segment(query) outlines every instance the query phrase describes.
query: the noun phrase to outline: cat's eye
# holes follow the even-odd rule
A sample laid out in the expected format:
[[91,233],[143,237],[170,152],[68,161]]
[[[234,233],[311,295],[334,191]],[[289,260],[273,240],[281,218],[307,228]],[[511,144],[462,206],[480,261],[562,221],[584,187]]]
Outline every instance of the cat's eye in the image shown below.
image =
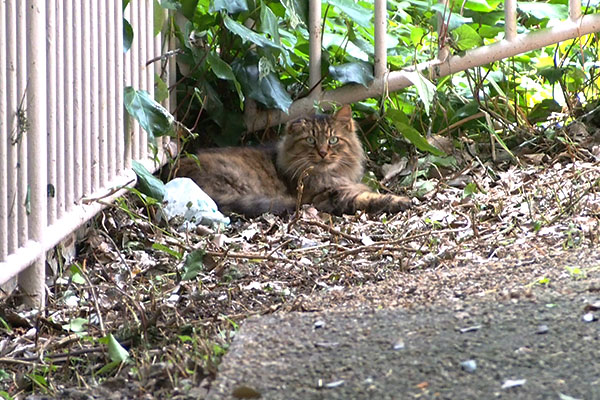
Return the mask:
[[333,136],[329,138],[328,142],[332,145],[338,143],[339,140],[337,136]]
[[315,138],[311,136],[310,136],[306,138],[306,142],[311,145],[314,145],[316,142]]

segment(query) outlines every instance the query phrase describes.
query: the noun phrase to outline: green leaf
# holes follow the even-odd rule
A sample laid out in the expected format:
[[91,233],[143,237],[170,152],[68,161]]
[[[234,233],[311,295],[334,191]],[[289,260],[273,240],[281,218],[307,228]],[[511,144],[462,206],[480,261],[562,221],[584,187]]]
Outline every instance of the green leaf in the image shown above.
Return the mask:
[[282,3],[286,10],[286,11],[291,29],[296,29],[298,25],[308,26],[308,0],[282,0]]
[[63,329],[73,332],[78,333],[84,332],[85,330],[85,325],[89,325],[89,320],[84,318],[74,318],[74,319],[69,322],[69,323],[62,326]]
[[[449,30],[451,31],[455,29],[464,24],[471,23],[473,22],[473,19],[469,17],[464,17],[459,14],[455,13],[451,13],[449,23],[448,21]],[[440,13],[443,17],[446,22],[448,18],[447,14],[450,10],[446,8],[443,4],[436,3],[430,8]],[[434,16],[434,25],[437,29],[437,16]]]
[[83,272],[77,264],[72,264],[69,269],[70,275],[71,273],[71,278],[73,283],[81,285],[86,284],[86,280],[83,276]]
[[199,0],[181,0],[181,12],[188,20],[192,21],[195,15]]
[[553,99],[544,99],[539,103],[535,105],[529,113],[527,117],[528,121],[532,123],[539,122],[543,122],[547,120],[550,115],[554,112],[560,112],[563,108]]
[[474,29],[469,25],[465,24],[455,29],[452,33],[455,38],[456,44],[461,51],[465,51],[483,45],[483,40],[480,36],[475,29]]
[[429,110],[435,94],[436,90],[436,86],[419,72],[418,71],[406,72],[407,78],[414,84],[420,98],[424,105],[425,109],[427,115],[429,115]]
[[0,391],[0,398],[4,399],[5,400],[14,400],[14,399],[8,392],[1,390]]
[[159,104],[163,101],[168,98],[169,94],[168,87],[167,85],[161,77],[157,74],[155,74],[154,79],[155,84],[154,93],[155,99]]
[[182,254],[172,249],[165,245],[157,242],[156,242],[152,244],[152,249],[162,251],[172,256],[178,260],[182,259]]
[[247,57],[246,62],[250,62],[253,64],[245,65],[238,63],[234,64],[234,70],[243,88],[246,95],[258,101],[269,108],[277,108],[287,113],[293,101],[275,74],[271,73],[266,76],[262,79],[259,79],[259,75],[258,61],[253,57]]
[[153,0],[153,15],[154,19],[153,24],[153,32],[155,36],[159,34],[162,30],[165,18],[164,10],[158,2],[158,0]]
[[372,10],[366,8],[356,3],[352,0],[326,0],[323,2],[338,8],[340,10],[345,14],[353,21],[362,26],[366,28],[372,26],[371,21],[373,14]]
[[233,33],[239,36],[244,42],[249,41],[261,47],[266,47],[276,49],[281,49],[279,45],[249,29],[243,25],[227,16],[224,16],[224,23],[228,30]]
[[349,63],[336,66],[329,66],[329,74],[335,79],[345,84],[348,83],[356,83],[361,84],[366,87],[374,78],[371,66],[365,63],[357,62]]
[[200,272],[204,269],[203,258],[205,254],[204,250],[200,249],[192,252],[188,254],[185,260],[184,267],[184,273],[181,280],[191,280],[195,278],[198,274]]
[[281,44],[279,33],[279,28],[277,18],[271,9],[262,2],[261,1],[260,19],[261,22],[260,27],[262,32],[270,35],[272,40],[277,44]]
[[207,61],[210,66],[212,70],[218,78],[232,81],[235,87],[239,97],[241,106],[243,106],[244,96],[240,84],[236,78],[230,65],[224,61],[214,52],[210,52],[207,56]]
[[386,116],[391,119],[391,121],[398,131],[418,149],[422,151],[428,152],[434,155],[442,157],[442,156],[446,156],[445,152],[430,144],[418,131],[402,121],[406,120],[405,114],[398,110],[390,109],[386,111]]
[[169,135],[172,133],[174,118],[164,107],[154,100],[148,92],[143,90],[137,91],[131,87],[125,87],[124,94],[125,106],[129,114],[133,116],[144,130],[148,133],[150,141],[155,144],[155,137]]
[[472,182],[471,182],[467,184],[463,190],[462,198],[464,199],[473,195],[474,194],[479,192],[478,188],[476,184]]
[[119,362],[121,363],[129,360],[129,355],[126,349],[121,346],[111,333],[109,333],[108,338],[108,351],[110,359],[114,362]]
[[517,8],[524,13],[534,17],[535,18],[540,20],[547,19],[554,19],[563,20],[568,17],[568,6],[564,4],[552,4],[540,2],[523,2],[519,1],[517,4]]
[[467,0],[465,3],[465,8],[477,12],[482,12],[487,13],[496,10],[498,6],[501,2],[501,0]]
[[130,48],[134,37],[134,33],[132,28],[130,24],[127,19],[123,18],[123,41],[124,53],[126,53]]
[[41,375],[35,374],[27,374],[27,375],[32,381],[34,383],[43,388],[48,388],[48,383],[45,377]]
[[166,192],[165,185],[162,181],[152,175],[144,166],[144,165],[133,159],[132,164],[132,168],[136,174],[138,178],[137,186],[140,192],[157,200],[162,201]]
[[239,12],[248,11],[248,5],[246,0],[213,0],[209,8],[209,12],[217,12],[223,10],[227,11],[230,14],[238,13]]
[[122,9],[125,10],[127,6],[130,2],[130,0],[123,0],[122,3]]
[[161,0],[161,6],[162,8],[175,11],[180,9],[181,8],[181,4],[179,1],[175,0]]

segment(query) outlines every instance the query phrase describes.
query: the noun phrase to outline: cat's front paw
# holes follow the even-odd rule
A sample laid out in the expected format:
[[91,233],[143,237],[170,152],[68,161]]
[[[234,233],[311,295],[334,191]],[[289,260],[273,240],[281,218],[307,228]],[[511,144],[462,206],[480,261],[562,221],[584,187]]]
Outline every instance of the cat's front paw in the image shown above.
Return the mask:
[[394,195],[386,195],[390,198],[389,202],[383,211],[390,213],[396,213],[404,211],[412,207],[412,201],[409,197]]

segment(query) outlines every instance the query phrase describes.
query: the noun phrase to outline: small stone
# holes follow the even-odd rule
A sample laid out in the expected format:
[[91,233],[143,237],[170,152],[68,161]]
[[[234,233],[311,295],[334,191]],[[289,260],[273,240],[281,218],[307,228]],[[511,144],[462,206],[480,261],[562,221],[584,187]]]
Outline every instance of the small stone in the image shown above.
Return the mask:
[[344,384],[346,382],[343,380],[339,380],[337,381],[336,381],[325,384],[325,388],[335,388],[340,386]]
[[589,312],[589,313],[584,314],[582,318],[584,322],[588,322],[586,323],[592,322],[596,320],[596,316],[593,313]]
[[393,350],[401,350],[405,348],[404,340],[400,339],[396,341],[393,346]]
[[317,320],[314,324],[313,326],[315,330],[316,329],[323,328],[325,326],[325,322],[322,320]]
[[526,379],[520,379],[514,380],[508,379],[503,383],[501,387],[502,389],[506,389],[510,388],[524,385],[526,383]]
[[233,397],[237,399],[256,399],[261,398],[261,393],[259,392],[255,389],[249,386],[244,385],[240,385],[235,388],[232,393]]
[[460,332],[463,333],[471,332],[479,330],[483,326],[479,325],[476,325],[467,327],[463,328],[460,328]]
[[544,334],[548,333],[549,329],[549,327],[547,325],[543,324],[541,325],[539,325],[537,329],[536,334]]
[[476,361],[474,360],[467,360],[460,363],[462,369],[467,372],[471,373],[475,371],[477,367]]

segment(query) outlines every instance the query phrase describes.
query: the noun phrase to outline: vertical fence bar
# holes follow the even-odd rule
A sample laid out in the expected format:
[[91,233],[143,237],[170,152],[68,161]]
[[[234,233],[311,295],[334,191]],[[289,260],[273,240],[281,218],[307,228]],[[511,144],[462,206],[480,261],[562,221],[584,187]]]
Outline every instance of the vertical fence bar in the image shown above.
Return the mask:
[[67,179],[65,175],[66,163],[65,140],[66,133],[65,124],[65,89],[66,85],[65,80],[65,75],[64,40],[64,4],[60,1],[53,1],[56,8],[56,25],[57,29],[56,36],[56,51],[53,56],[57,65],[56,74],[53,81],[56,88],[56,123],[54,127],[56,134],[56,140],[55,144],[57,156],[56,173],[56,184],[55,190],[56,196],[57,218],[60,219],[65,215],[67,204]]
[[515,40],[517,33],[517,25],[516,21],[517,13],[517,4],[516,0],[506,0],[504,5],[505,9],[505,40],[511,42]]
[[8,145],[9,129],[8,131],[7,104],[7,86],[8,88],[6,63],[7,57],[6,29],[8,18],[7,20],[6,6],[4,1],[0,1],[0,262],[4,261],[8,254],[8,198],[7,194],[8,190],[7,177]]
[[74,170],[74,143],[73,138],[75,134],[73,127],[73,82],[74,78],[72,54],[73,38],[72,26],[73,16],[73,0],[65,0],[63,8],[64,22],[63,20],[64,36],[64,46],[63,50],[64,66],[64,86],[65,100],[63,109],[65,130],[64,133],[64,156],[65,164],[64,183],[66,190],[65,200],[67,213],[73,209],[75,204],[74,179],[73,168]]
[[80,1],[75,0],[73,3],[73,11],[71,24],[73,35],[73,47],[70,55],[74,69],[72,88],[73,92],[73,156],[74,154],[73,164],[74,168],[71,172],[73,176],[75,202],[78,204],[83,195],[83,141],[83,111],[82,113],[83,102],[82,98],[84,94],[82,90],[83,79],[82,72],[82,49],[84,45],[82,42],[81,5]]
[[18,204],[17,191],[17,168],[18,162],[17,149],[13,142],[13,138],[17,131],[17,121],[16,114],[19,103],[17,88],[17,67],[16,63],[17,55],[17,10],[15,2],[6,2],[7,30],[6,34],[7,54],[7,62],[6,66],[7,70],[6,78],[7,82],[6,98],[7,128],[7,137],[5,138],[7,146],[7,204],[7,220],[10,222],[7,233],[8,239],[8,254],[14,253],[18,247],[18,239],[17,235],[18,217],[17,210]]
[[108,143],[108,133],[107,120],[108,122],[107,105],[108,101],[107,94],[107,69],[106,71],[107,50],[106,23],[106,2],[99,2],[96,17],[99,21],[98,26],[98,55],[100,68],[98,69],[99,89],[98,93],[99,99],[99,126],[100,130],[99,149],[99,158],[97,162],[99,166],[99,183],[103,188],[108,181],[107,170],[105,167],[108,159],[107,149]]
[[28,3],[20,1],[17,6],[17,44],[18,48],[17,67],[17,89],[19,104],[17,107],[17,114],[16,129],[13,140],[14,144],[17,148],[17,171],[18,201],[16,205],[18,217],[18,243],[19,247],[25,246],[29,238],[28,231],[28,209],[31,204],[28,191],[28,167],[29,161],[27,155],[27,149],[29,129],[28,96],[28,79],[27,75],[28,65],[27,42],[25,39],[27,36],[27,11]]
[[[116,170],[118,174],[122,173],[124,169],[131,166],[126,161],[126,135],[129,135],[129,131],[125,132],[124,109],[123,97],[124,89],[124,78],[127,74],[128,68],[125,59],[122,34],[118,34],[114,48],[115,56],[115,66],[114,70],[116,74],[115,84],[116,128],[117,133],[116,138],[117,157],[116,164]],[[114,20],[113,24],[116,33],[123,32],[123,9],[119,3],[114,9]]]
[[569,0],[569,16],[572,21],[578,20],[582,15],[581,6],[581,0]]
[[115,103],[118,96],[122,96],[122,93],[117,94],[115,88],[117,78],[115,68],[115,39],[121,36],[116,33],[118,32],[114,29],[115,25],[113,20],[114,14],[115,2],[106,2],[106,12],[104,13],[105,19],[104,23],[107,29],[105,33],[105,40],[107,41],[106,62],[106,66],[107,86],[106,90],[107,108],[107,124],[108,128],[107,137],[107,164],[105,167],[107,177],[111,181],[117,175],[116,170],[116,164],[119,157],[116,144],[116,137],[120,136],[124,133],[116,129],[116,112]]
[[[153,25],[146,22],[153,20],[147,17],[148,12],[149,14],[148,0],[143,0],[143,5],[139,9],[138,19],[136,21],[136,29],[142,33],[138,38],[138,44],[137,48],[139,56],[138,62],[135,66],[136,71],[135,72],[139,78],[139,86],[135,89],[149,91],[147,75],[146,73],[147,69],[144,64],[147,59],[147,42],[146,27]],[[138,142],[138,147],[137,152],[138,156],[137,160],[145,159],[147,154],[147,135],[139,126],[137,130]]]
[[375,0],[375,14],[374,37],[375,44],[374,67],[375,78],[379,79],[383,77],[387,70],[387,53],[386,40],[387,18],[386,0]]
[[[29,128],[27,132],[29,136],[28,157],[30,195],[31,213],[29,217],[29,235],[36,243],[43,243],[44,230],[46,226],[46,165],[46,81],[45,76],[46,64],[45,5],[45,0],[27,0],[27,36],[30,40],[27,47],[27,68],[28,84],[27,99]],[[45,277],[45,262],[43,255],[34,264],[22,272],[19,276],[19,284],[26,295],[26,301],[31,305],[38,307],[44,307],[45,303],[44,289]]]
[[[90,74],[91,101],[90,108],[91,106],[90,145],[90,151],[91,163],[90,167],[91,187],[93,193],[99,188],[99,167],[98,163],[99,157],[100,135],[99,96],[98,68],[100,67],[98,57],[98,49],[95,45],[90,52],[91,67]],[[91,43],[98,43],[98,1],[92,0],[90,10],[90,19]]]
[[[48,148],[47,153],[47,161],[48,165],[47,172],[48,195],[47,200],[47,221],[50,225],[55,222],[57,212],[55,199],[56,181],[56,148],[55,144],[56,140],[56,131],[54,128],[56,124],[56,86],[53,79],[56,75],[56,17],[56,11],[53,0],[46,1],[46,31],[47,47],[46,64],[47,68],[46,72],[47,92],[47,103],[46,107],[47,113],[47,144]],[[54,188],[54,192],[50,190],[50,187]]]
[[312,90],[311,95],[316,96],[320,94],[321,90],[321,38],[321,0],[309,0],[309,72],[309,88]]
[[[91,85],[91,46],[84,45],[81,53],[82,59],[83,78],[82,85],[82,108],[83,112],[82,121],[82,133],[82,190],[84,194],[88,194],[92,193],[92,178],[91,174],[92,166],[92,142],[91,138],[92,132],[92,121],[91,117],[92,111],[92,99],[94,96]],[[82,43],[91,43],[91,30],[90,21],[93,17],[90,8],[90,1],[83,1],[81,10],[82,38]]]
[[[139,64],[139,53],[136,44],[130,48],[128,55],[130,59],[129,80],[127,81],[127,85],[132,87],[137,90],[140,88],[139,74],[137,72],[137,67]],[[129,128],[131,136],[130,139],[130,144],[131,152],[128,156],[132,159],[139,159],[139,126],[130,116],[129,118],[131,125]],[[138,8],[130,4],[128,8],[129,14],[129,21],[133,28],[134,32],[138,29],[139,25]]]

